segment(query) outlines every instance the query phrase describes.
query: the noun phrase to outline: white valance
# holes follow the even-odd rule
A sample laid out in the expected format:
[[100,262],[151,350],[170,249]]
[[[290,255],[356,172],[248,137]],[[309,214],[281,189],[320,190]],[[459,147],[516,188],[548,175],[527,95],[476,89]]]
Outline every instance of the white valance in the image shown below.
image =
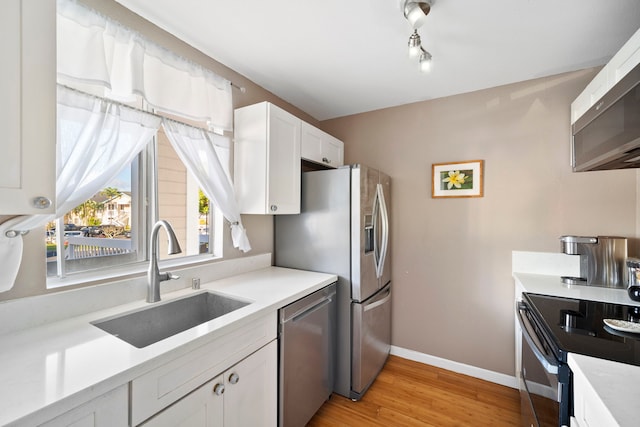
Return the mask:
[[103,96],[123,102],[135,101],[135,95],[141,95],[153,108],[198,121],[208,122],[212,128],[231,131],[233,112],[231,82],[203,67],[187,60],[164,48],[146,39],[138,33],[72,0],[58,0],[57,43],[58,82],[72,86],[76,83],[98,85],[104,88]]

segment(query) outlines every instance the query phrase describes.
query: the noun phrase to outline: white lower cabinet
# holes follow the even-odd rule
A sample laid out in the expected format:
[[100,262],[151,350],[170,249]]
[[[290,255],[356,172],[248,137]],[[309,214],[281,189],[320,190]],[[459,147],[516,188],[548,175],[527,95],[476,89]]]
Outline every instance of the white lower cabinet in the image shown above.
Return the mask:
[[580,427],[597,427],[601,426],[614,427],[619,425],[582,372],[578,370],[572,370],[573,378],[574,410],[574,415],[575,421],[572,419],[572,426],[576,425]]
[[128,385],[123,385],[107,393],[69,411],[64,413],[54,419],[39,425],[42,427],[121,427],[128,426]]
[[[130,382],[131,404],[131,424],[135,426],[143,424],[154,426],[196,426],[223,425],[209,422],[210,418],[224,414],[224,426],[255,425],[275,425],[277,417],[277,352],[274,342],[277,337],[277,313],[273,312],[251,321],[136,378]],[[224,387],[224,409],[221,413],[213,400],[216,396],[213,390],[217,383]],[[260,424],[243,423],[244,417],[260,416]],[[235,371],[241,377],[237,384],[230,384],[230,376]],[[261,409],[272,411],[272,418],[262,413]],[[175,419],[184,419],[184,423],[169,421]],[[247,407],[253,408],[247,412]],[[272,403],[267,399],[274,399]]]
[[200,387],[144,423],[144,427],[216,427],[275,426],[277,422],[277,340],[270,343],[223,373]]

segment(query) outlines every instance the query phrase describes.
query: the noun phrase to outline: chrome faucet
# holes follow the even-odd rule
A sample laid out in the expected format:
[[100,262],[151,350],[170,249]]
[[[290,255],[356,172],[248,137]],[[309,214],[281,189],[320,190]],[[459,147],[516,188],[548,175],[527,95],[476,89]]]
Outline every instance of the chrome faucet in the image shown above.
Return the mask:
[[181,249],[175,234],[170,224],[164,220],[159,220],[154,225],[151,232],[150,243],[150,262],[148,272],[148,277],[147,302],[151,303],[160,301],[160,282],[172,279],[174,280],[179,279],[179,276],[175,275],[170,272],[160,273],[158,266],[158,232],[161,226],[164,228],[168,236],[168,254],[174,254],[181,253]]

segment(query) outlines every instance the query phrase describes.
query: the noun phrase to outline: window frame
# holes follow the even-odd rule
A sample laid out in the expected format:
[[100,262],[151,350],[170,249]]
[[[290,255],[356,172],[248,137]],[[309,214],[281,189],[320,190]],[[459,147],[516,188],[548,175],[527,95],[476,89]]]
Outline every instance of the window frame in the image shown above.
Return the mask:
[[[150,252],[148,238],[152,227],[158,219],[159,200],[158,191],[158,137],[154,136],[152,140],[132,163],[131,202],[132,206],[131,229],[141,231],[132,233],[132,248],[136,248],[138,255],[137,260],[123,264],[107,265],[97,268],[69,273],[65,267],[64,251],[58,251],[56,262],[58,275],[46,277],[46,289],[67,288],[73,286],[89,286],[114,280],[140,277],[147,272]],[[208,251],[209,252],[175,257],[168,259],[159,259],[160,268],[176,268],[193,266],[223,259],[224,235],[223,231],[224,219],[222,213],[211,202],[207,221],[210,225]],[[56,233],[56,240],[59,247],[63,247],[64,240],[64,216],[56,219],[56,229],[63,233]],[[135,210],[132,205],[138,205]]]

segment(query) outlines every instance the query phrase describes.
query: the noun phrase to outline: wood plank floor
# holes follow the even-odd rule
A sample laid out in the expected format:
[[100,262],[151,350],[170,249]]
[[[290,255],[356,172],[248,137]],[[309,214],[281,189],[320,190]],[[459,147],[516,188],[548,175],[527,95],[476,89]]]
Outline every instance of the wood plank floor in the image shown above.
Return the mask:
[[309,423],[309,427],[410,426],[520,426],[520,400],[518,391],[514,389],[391,355],[384,368],[361,401],[355,402],[342,396],[335,394],[323,406]]

